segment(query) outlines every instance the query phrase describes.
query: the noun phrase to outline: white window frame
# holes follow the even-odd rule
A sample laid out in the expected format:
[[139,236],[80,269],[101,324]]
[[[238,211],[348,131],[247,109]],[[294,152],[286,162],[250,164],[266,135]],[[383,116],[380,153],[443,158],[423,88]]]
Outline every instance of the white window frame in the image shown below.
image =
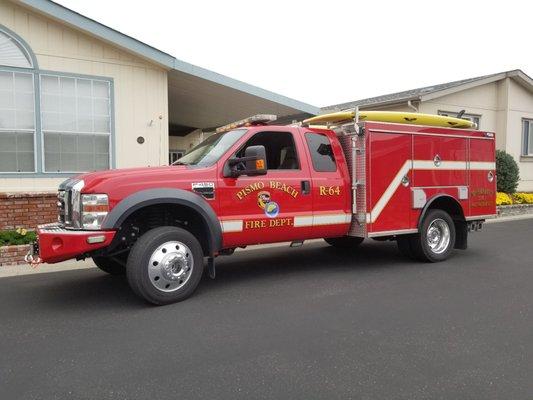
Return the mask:
[[[59,134],[88,135],[108,135],[108,140],[109,158],[108,162],[109,169],[113,168],[113,156],[114,150],[113,146],[114,126],[113,113],[114,115],[113,92],[113,84],[112,80],[98,77],[84,76],[80,75],[51,72],[44,72],[39,75],[39,104],[41,105],[39,114],[41,131],[40,134],[41,156],[41,171],[46,174],[78,174],[88,171],[47,171],[45,164],[45,146],[44,141],[45,137],[45,133]],[[68,78],[88,80],[92,81],[103,82],[108,85],[109,110],[109,132],[87,132],[79,131],[57,130],[44,129],[42,121],[43,117],[42,102],[42,76],[46,76],[58,78]],[[75,86],[76,99],[77,97],[77,83]],[[76,116],[78,116],[78,108],[76,103]]]
[[169,165],[172,164],[173,160],[172,162],[172,155],[176,155],[181,154],[175,159],[177,160],[185,155],[185,150],[176,149],[173,149],[169,150]]
[[[533,147],[531,144],[533,140],[533,118],[522,118],[522,122],[521,126],[522,132],[521,139],[522,137],[522,148],[521,155],[528,157],[533,157],[533,152],[529,154],[529,147]],[[528,132],[526,132],[526,126],[528,126]]]
[[7,72],[13,74],[22,74],[31,75],[32,79],[33,90],[34,100],[34,106],[33,110],[34,114],[34,119],[33,121],[34,125],[34,129],[6,128],[0,128],[0,135],[5,132],[6,133],[12,132],[17,133],[17,132],[26,133],[33,133],[33,143],[34,163],[34,167],[33,171],[0,171],[0,174],[4,175],[18,175],[20,174],[25,175],[34,174],[38,172],[38,161],[37,156],[38,152],[37,143],[37,131],[38,133],[37,124],[37,113],[38,108],[36,104],[35,73],[30,70],[18,67],[14,67],[0,66],[0,72]]

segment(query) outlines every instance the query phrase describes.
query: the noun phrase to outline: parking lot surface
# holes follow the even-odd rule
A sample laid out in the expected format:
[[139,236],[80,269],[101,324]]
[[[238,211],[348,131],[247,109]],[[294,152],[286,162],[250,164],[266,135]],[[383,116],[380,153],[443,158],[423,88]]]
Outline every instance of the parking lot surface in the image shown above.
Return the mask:
[[95,269],[31,275],[0,279],[0,399],[412,399],[532,399],[533,388],[533,219],[487,225],[482,232],[470,235],[470,248],[439,264],[420,264],[402,257],[392,242],[367,241],[355,252],[340,252],[321,242],[297,247],[260,248],[217,259],[217,280],[203,279],[195,295],[183,303],[154,308],[133,296],[123,278],[111,277]]

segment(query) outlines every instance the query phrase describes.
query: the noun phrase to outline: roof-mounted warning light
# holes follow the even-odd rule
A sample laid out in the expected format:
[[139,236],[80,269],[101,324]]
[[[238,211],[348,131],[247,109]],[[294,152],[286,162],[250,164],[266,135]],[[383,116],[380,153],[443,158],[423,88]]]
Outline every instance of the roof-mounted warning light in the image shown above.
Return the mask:
[[237,121],[231,123],[220,127],[216,129],[216,133],[221,133],[225,132],[241,127],[256,125],[265,125],[276,120],[278,116],[269,114],[259,114]]

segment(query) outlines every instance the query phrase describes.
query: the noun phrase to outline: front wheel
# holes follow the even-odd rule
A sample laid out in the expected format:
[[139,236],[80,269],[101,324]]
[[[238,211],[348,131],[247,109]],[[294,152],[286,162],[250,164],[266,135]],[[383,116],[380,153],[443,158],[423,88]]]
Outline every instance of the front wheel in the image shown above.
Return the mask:
[[199,242],[191,233],[183,229],[176,227],[165,226],[156,228],[147,232],[138,239],[129,254],[126,271],[129,284],[132,289],[137,295],[154,304],[161,305],[181,301],[192,295],[199,283],[202,276],[204,266],[203,261],[203,252]]
[[428,211],[421,224],[420,232],[410,238],[410,248],[414,256],[422,261],[431,262],[437,262],[445,260],[451,256],[455,245],[456,235],[455,226],[453,221],[449,214],[442,210],[438,209],[433,209]]

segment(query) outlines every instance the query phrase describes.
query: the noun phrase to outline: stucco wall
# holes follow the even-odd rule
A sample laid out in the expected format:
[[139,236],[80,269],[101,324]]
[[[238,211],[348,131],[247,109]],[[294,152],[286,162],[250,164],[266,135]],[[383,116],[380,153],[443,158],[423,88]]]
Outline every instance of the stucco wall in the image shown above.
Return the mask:
[[[0,0],[0,23],[21,36],[29,45],[35,54],[41,70],[45,70],[86,75],[102,76],[112,78],[114,83],[115,127],[115,158],[117,167],[127,167],[164,164],[168,162],[168,116],[167,73],[165,69],[119,49],[102,41],[6,0]],[[31,191],[54,190],[65,177],[53,178],[0,178],[0,191]],[[135,140],[139,136],[143,136],[146,142],[141,145]]]
[[465,108],[466,113],[481,115],[480,125],[479,129],[496,132],[497,125],[496,120],[498,108],[498,87],[496,83],[491,83],[441,97],[420,103],[419,111],[423,113],[436,114],[440,111],[448,111],[457,112]]
[[512,155],[518,163],[520,168],[520,175],[519,190],[528,191],[533,192],[533,157],[525,157],[521,156],[522,148],[522,118],[533,119],[533,94],[515,82],[511,80],[509,87],[509,103],[507,124],[506,147],[506,151]]

